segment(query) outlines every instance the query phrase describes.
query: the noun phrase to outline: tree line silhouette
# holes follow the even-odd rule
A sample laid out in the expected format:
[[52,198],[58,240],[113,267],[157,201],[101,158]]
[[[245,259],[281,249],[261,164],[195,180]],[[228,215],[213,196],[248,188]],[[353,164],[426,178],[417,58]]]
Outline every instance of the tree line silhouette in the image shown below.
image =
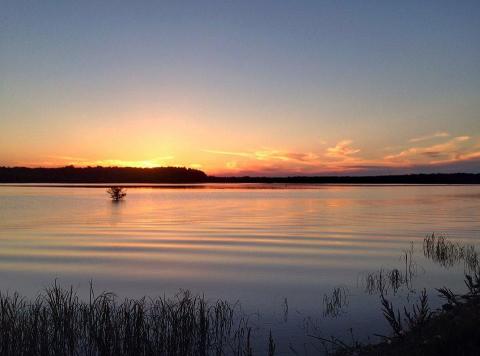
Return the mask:
[[249,176],[235,177],[227,177],[209,176],[201,170],[181,167],[136,168],[120,167],[81,167],[67,166],[58,168],[0,167],[0,183],[276,183],[331,184],[480,184],[480,174],[463,173],[441,174],[417,174],[373,176],[301,176],[279,177],[253,177]]
[[209,176],[209,182],[222,183],[286,183],[321,184],[480,184],[480,174],[462,173],[439,173],[435,174],[416,174],[394,175],[364,176],[300,176],[278,177],[252,177],[248,176],[238,177],[219,177]]
[[60,168],[37,168],[15,167],[0,167],[0,182],[5,183],[189,183],[206,182],[208,178],[204,172],[194,169],[179,167],[139,168],[115,167],[81,167],[67,166]]

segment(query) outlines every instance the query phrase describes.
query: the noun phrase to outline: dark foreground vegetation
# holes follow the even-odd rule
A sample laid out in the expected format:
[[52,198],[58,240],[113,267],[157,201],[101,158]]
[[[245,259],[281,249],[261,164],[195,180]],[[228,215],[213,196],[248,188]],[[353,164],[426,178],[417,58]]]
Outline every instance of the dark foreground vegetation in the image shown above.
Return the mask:
[[447,288],[438,289],[439,294],[446,301],[441,310],[431,312],[425,292],[421,294],[418,303],[412,306],[411,310],[395,310],[393,305],[382,295],[383,314],[392,328],[393,336],[389,337],[383,336],[386,341],[372,345],[346,345],[337,340],[324,340],[328,342],[334,343],[337,348],[335,355],[339,356],[346,355],[355,355],[378,356],[382,355],[393,356],[414,355],[423,356],[480,355],[480,278],[478,274],[473,277],[467,276],[465,281],[468,288],[468,293],[461,295],[456,294]]
[[[126,299],[119,302],[112,293],[105,293],[95,296],[92,289],[88,302],[81,301],[73,290],[61,288],[55,284],[31,302],[17,295],[0,294],[0,355],[24,356],[47,355],[63,356],[70,355],[116,355],[176,355],[180,356],[197,355],[252,355],[253,351],[250,343],[251,329],[236,306],[221,300],[211,304],[202,297],[183,292],[172,299],[161,297],[154,299]],[[269,346],[271,355],[275,347],[272,339],[264,341]]]
[[281,177],[224,177],[208,176],[200,170],[178,167],[140,168],[114,167],[78,167],[68,166],[59,168],[0,167],[0,183],[153,183],[278,183],[285,184],[289,183],[308,184],[480,184],[480,174],[457,173],[453,174],[419,174],[372,176],[303,176]]
[[[252,346],[252,328],[238,305],[222,301],[210,303],[202,297],[183,292],[171,299],[165,297],[117,300],[113,294],[105,292],[95,297],[92,288],[89,301],[81,301],[73,290],[62,288],[55,284],[32,301],[16,295],[0,294],[0,355],[56,355],[85,355],[89,356],[126,355],[176,355],[180,356],[197,355],[230,355],[243,356],[262,355],[275,356],[276,342],[270,334],[262,350],[255,350]],[[438,356],[447,355],[477,355],[480,348],[480,277],[477,273],[474,277],[466,276],[467,293],[459,296],[445,287],[437,290],[446,301],[441,310],[431,311],[425,290],[420,294],[418,302],[409,309],[397,310],[382,294],[381,299],[382,311],[392,330],[392,336],[382,336],[384,341],[377,344],[345,343],[336,338],[326,339],[309,334],[323,344],[326,353],[338,356],[355,355],[389,355],[393,356],[414,355]]]
[[397,308],[389,301],[388,292],[395,294],[403,284],[410,288],[409,284],[416,275],[416,266],[412,260],[413,248],[405,251],[405,273],[398,270],[387,271],[383,270],[367,276],[367,292],[379,292],[383,315],[393,331],[390,336],[380,336],[385,340],[381,343],[364,345],[355,341],[349,345],[337,339],[321,339],[326,349],[337,356],[348,355],[364,355],[368,356],[387,355],[393,356],[410,355],[440,356],[445,355],[480,355],[480,256],[473,245],[463,245],[449,240],[443,235],[430,234],[426,236],[423,242],[423,253],[428,259],[445,268],[449,268],[459,264],[463,264],[465,275],[465,284],[468,292],[464,294],[456,294],[446,287],[437,289],[437,293],[445,302],[439,310],[431,310],[426,291],[421,292],[417,301],[409,307]]
[[[203,297],[184,291],[171,298],[163,297],[119,300],[113,293],[95,294],[91,285],[89,299],[80,299],[74,290],[61,287],[55,284],[33,299],[26,299],[16,294],[0,293],[0,355],[47,356],[174,355],[179,356],[200,355],[231,356],[276,355],[276,343],[272,335],[258,337],[238,303],[233,304],[221,300],[210,302]],[[480,257],[474,246],[451,241],[444,236],[432,234],[425,237],[423,244],[423,255],[446,269],[463,263],[467,293],[458,294],[445,287],[436,290],[444,301],[442,308],[431,310],[426,289],[418,293],[411,285],[417,274],[417,266],[413,258],[413,244],[404,251],[400,260],[404,267],[391,269],[382,268],[378,271],[366,274],[362,278],[366,293],[379,295],[379,309],[392,329],[388,335],[378,335],[384,340],[376,344],[363,344],[352,338],[349,342],[332,337],[328,339],[310,332],[306,335],[324,348],[315,348],[319,354],[344,355],[389,355],[393,356],[410,355],[442,356],[451,355],[478,355],[480,348]],[[341,314],[348,303],[349,290],[345,287],[338,287],[323,297],[324,317],[335,317]],[[408,305],[399,308],[390,301],[403,287],[419,297],[415,300],[408,299]],[[285,298],[285,318],[288,314],[288,304]],[[290,345],[291,354],[300,354]]]

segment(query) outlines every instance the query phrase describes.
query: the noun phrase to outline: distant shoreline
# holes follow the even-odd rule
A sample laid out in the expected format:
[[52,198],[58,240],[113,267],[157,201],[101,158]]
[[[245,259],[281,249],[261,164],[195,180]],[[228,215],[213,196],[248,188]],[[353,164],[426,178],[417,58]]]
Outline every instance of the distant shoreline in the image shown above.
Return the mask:
[[253,177],[249,176],[237,177],[224,177],[210,176],[200,170],[180,167],[140,168],[106,167],[91,167],[79,168],[71,166],[58,168],[0,167],[0,184],[54,184],[62,186],[69,184],[86,185],[90,187],[95,184],[105,186],[128,184],[131,187],[155,187],[159,184],[167,184],[173,187],[189,185],[196,188],[200,184],[223,184],[227,185],[232,183],[251,184],[270,184],[317,185],[329,184],[340,185],[448,185],[455,184],[465,185],[480,184],[480,173],[447,173],[425,174],[386,175],[374,176],[301,176],[279,177]]
[[411,187],[428,186],[432,187],[451,186],[475,186],[479,184],[475,183],[468,184],[456,183],[445,184],[427,183],[423,184],[417,183],[392,184],[386,183],[295,183],[195,183],[191,184],[173,183],[166,184],[160,183],[145,184],[127,183],[30,183],[0,183],[0,187],[37,188],[81,188],[106,189],[113,186],[117,186],[128,189],[174,189],[178,190],[185,189],[194,189],[196,190],[209,189],[225,190],[230,189],[255,190],[273,190],[292,189],[299,190],[314,189],[324,187]]

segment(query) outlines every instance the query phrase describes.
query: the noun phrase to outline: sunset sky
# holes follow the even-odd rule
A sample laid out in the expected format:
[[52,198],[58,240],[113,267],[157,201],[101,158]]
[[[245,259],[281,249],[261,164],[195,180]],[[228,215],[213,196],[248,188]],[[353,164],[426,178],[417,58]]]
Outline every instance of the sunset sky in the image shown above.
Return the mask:
[[0,166],[61,166],[66,165],[141,166],[183,166],[199,168],[211,175],[373,174],[423,172],[480,172],[480,1],[199,1],[45,1],[2,0],[0,10]]

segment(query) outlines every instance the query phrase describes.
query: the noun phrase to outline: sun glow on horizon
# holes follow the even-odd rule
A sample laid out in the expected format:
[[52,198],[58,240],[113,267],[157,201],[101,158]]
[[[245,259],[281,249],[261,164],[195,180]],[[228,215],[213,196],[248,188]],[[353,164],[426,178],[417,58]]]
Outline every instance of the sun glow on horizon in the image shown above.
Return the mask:
[[[35,162],[19,162],[12,165],[36,167],[59,167],[71,165],[78,167],[131,167],[135,168],[180,167],[199,169],[210,175],[228,176],[243,175],[261,176],[286,175],[357,174],[381,174],[430,171],[473,171],[478,170],[480,159],[480,137],[473,137],[465,135],[456,136],[443,132],[406,139],[404,144],[396,147],[385,147],[369,152],[368,147],[348,138],[329,143],[323,140],[315,151],[296,151],[284,149],[273,149],[264,147],[256,150],[212,149],[204,149],[188,151],[184,150],[176,154],[173,150],[168,154],[147,159],[101,159],[97,160],[70,156],[48,156],[46,160]],[[135,155],[142,156],[141,152],[135,151]]]
[[181,166],[201,169],[208,174],[221,175],[385,174],[418,171],[480,171],[480,70],[480,27],[474,14],[480,12],[480,1],[456,4],[421,2],[398,3],[361,1],[344,3],[311,1],[307,2],[249,1],[223,3],[194,1],[185,6],[167,2],[113,2],[107,0],[90,4],[40,2],[26,6],[20,1],[7,2],[2,8],[0,111],[0,166],[58,167],[67,165],[136,167]]

